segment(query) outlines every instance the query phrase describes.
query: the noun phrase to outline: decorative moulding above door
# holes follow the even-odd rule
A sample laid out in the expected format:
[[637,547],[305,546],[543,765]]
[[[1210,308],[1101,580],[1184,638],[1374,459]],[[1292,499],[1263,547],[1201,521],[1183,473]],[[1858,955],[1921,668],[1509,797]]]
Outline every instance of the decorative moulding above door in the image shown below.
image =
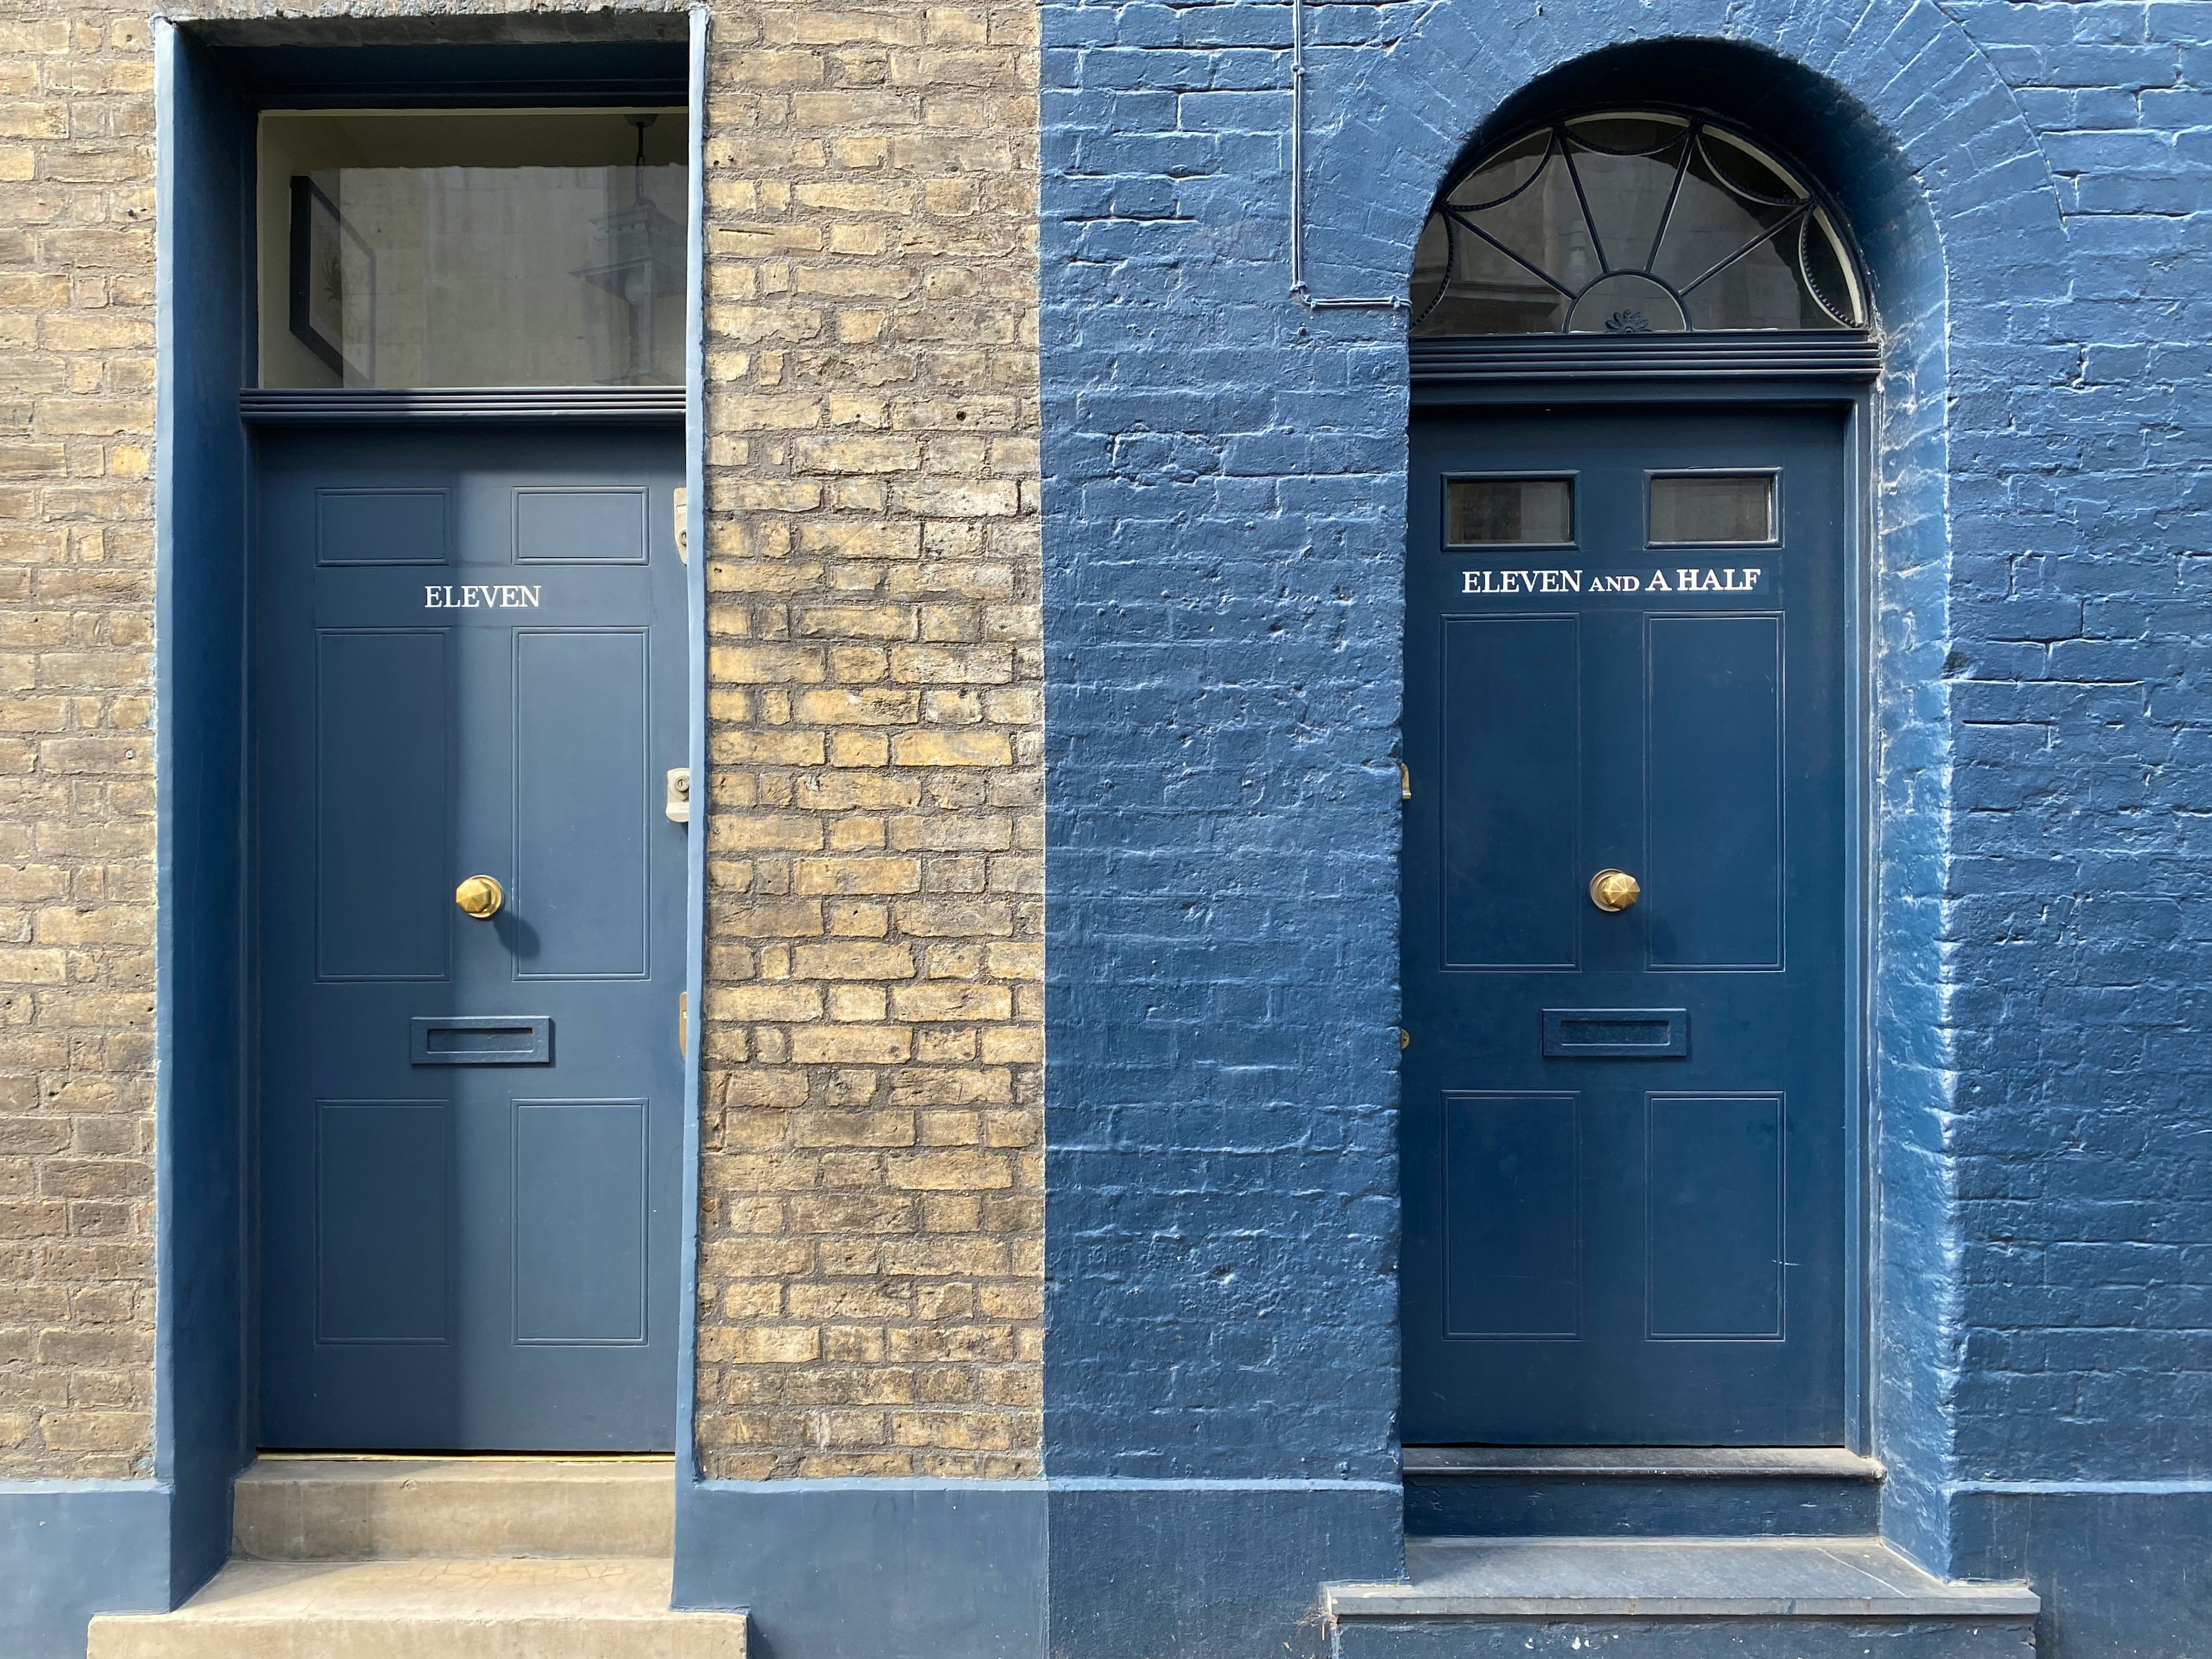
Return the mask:
[[684,419],[686,392],[682,386],[625,386],[356,389],[246,389],[239,395],[241,417],[258,423],[317,424],[387,421],[415,422],[430,420],[571,421],[602,424],[611,422],[673,423]]
[[1408,343],[1411,380],[1416,384],[1458,380],[1535,378],[1578,380],[1672,375],[1724,378],[1781,375],[1863,381],[1876,380],[1881,370],[1880,344],[1871,334],[1859,331],[1774,331],[1763,332],[1620,335],[1528,335],[1414,339]]

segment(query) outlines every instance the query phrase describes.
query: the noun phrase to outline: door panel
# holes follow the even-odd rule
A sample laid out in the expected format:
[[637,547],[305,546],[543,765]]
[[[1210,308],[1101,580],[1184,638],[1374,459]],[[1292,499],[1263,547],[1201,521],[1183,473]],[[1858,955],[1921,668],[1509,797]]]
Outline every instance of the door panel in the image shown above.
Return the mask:
[[1648,883],[1666,902],[1653,908],[1648,961],[1653,969],[1779,969],[1783,964],[1782,618],[1776,616],[1654,617],[1647,619],[1649,798]]
[[319,974],[325,979],[441,979],[447,969],[447,896],[441,890],[448,816],[447,737],[451,717],[445,635],[438,630],[320,630],[316,634],[314,857]]
[[514,897],[518,914],[530,915],[534,939],[515,957],[517,978],[634,977],[647,972],[649,811],[658,810],[649,798],[647,636],[642,630],[528,630],[517,634]]
[[316,1102],[316,1340],[321,1343],[447,1343],[451,1340],[451,1112],[442,1102]]
[[[683,830],[661,811],[662,773],[684,759],[684,586],[672,531],[681,447],[672,433],[489,430],[270,434],[259,451],[254,678],[260,1006],[261,1443],[272,1448],[666,1450],[674,1416]],[[495,878],[505,902],[481,921],[456,908],[455,884],[474,873]]]
[[1579,746],[1579,618],[1542,617],[1455,617],[1443,623],[1445,697],[1441,716],[1445,789],[1465,806],[1443,825],[1444,960],[1452,969],[1572,967],[1578,941],[1571,901],[1579,878],[1577,836],[1559,828],[1578,823],[1578,774],[1556,765],[1556,756]]
[[1781,1096],[1689,1097],[1654,1094],[1647,1097],[1647,1258],[1650,1265],[1646,1330],[1652,1339],[1784,1339],[1782,1261],[1786,1231],[1785,1188],[1782,1162],[1784,1103]]
[[648,492],[643,489],[540,488],[518,488],[514,494],[515,556],[519,563],[645,563],[647,558]]
[[325,489],[317,490],[317,563],[325,566],[367,565],[442,565],[447,560],[448,491],[435,487],[421,489]]
[[1455,1094],[1447,1098],[1446,1225],[1448,1236],[1446,1334],[1451,1337],[1573,1337],[1577,1334],[1581,1300],[1579,1197],[1582,1179],[1577,1098],[1572,1095],[1512,1097]]
[[[1416,422],[1407,571],[1404,981],[1408,1040],[1403,1070],[1405,1437],[1408,1443],[1832,1444],[1843,1441],[1847,879],[1843,416],[1826,410],[1664,408],[1441,416]],[[1546,545],[1528,543],[1525,512],[1492,538],[1471,503],[1512,498],[1516,477],[1542,482]],[[1617,913],[1593,902],[1591,878],[1609,867],[1636,877],[1641,895]]]
[[515,1339],[520,1342],[640,1342],[647,1334],[646,1262],[649,1212],[647,1103],[642,1102],[517,1101],[515,1104],[515,1200],[513,1258],[515,1283]]

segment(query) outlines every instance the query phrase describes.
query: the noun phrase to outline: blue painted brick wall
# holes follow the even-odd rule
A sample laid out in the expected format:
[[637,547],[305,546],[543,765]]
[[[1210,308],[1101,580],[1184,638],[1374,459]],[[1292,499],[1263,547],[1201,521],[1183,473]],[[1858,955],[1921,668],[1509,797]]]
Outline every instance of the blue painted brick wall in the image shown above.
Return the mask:
[[[1883,1251],[1876,1281],[1881,1419],[1901,1501],[1940,1532],[1942,1495],[1960,1482],[2125,1479],[2197,1471],[2212,1365],[2212,1156],[2201,1029],[2212,871],[2212,671],[2206,656],[2211,483],[2212,6],[2098,3],[1817,4],[1438,0],[1431,5],[1313,7],[1312,274],[1318,291],[1397,292],[1430,191],[1475,126],[1517,87],[1613,42],[1671,36],[1738,41],[1813,88],[1765,110],[1850,204],[1875,269],[1891,363],[1878,447],[1876,1029]],[[1286,294],[1286,5],[1138,0],[1045,7],[1042,273],[1048,740],[1048,1468],[1057,1474],[1370,1475],[1388,1467],[1395,1403],[1395,777],[1406,391],[1396,319],[1303,310]]]
[[1395,1402],[1395,1176],[1389,1115],[1395,1066],[1396,555],[1402,492],[1399,352],[1387,327],[1365,350],[1316,334],[1282,300],[1285,13],[1280,7],[1141,5],[1059,8],[1047,18],[1043,339],[1054,527],[1048,548],[1048,763],[1058,781],[1050,810],[1048,1004],[1054,1086],[1048,1108],[1048,1472],[1146,1477],[1389,1476]]
[[2074,357],[2064,378],[2022,391],[2001,473],[1988,481],[1988,503],[2021,527],[2004,567],[1954,598],[1960,901],[1954,920],[1966,1344],[1957,1397],[1961,1475],[2011,1480],[2189,1474],[2204,1471],[2203,1429],[2212,1402],[2212,1059],[2203,1037],[2212,923],[2206,919],[2212,737],[2204,692],[2212,505],[2212,7],[2190,5],[1972,3],[1953,9],[2012,88],[2039,138],[2067,219],[2066,298],[2041,321]]

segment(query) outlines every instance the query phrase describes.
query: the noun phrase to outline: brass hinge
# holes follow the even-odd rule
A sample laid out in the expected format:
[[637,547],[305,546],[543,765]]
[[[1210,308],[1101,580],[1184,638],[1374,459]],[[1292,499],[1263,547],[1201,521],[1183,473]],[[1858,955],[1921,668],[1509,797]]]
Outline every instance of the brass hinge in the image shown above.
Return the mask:
[[678,486],[673,492],[673,525],[675,542],[680,562],[688,563],[688,488]]
[[1413,795],[1410,771],[1407,764],[1402,761],[1398,764],[1401,776],[1401,800],[1410,800]]
[[678,1007],[678,1036],[679,1054],[688,1054],[688,991],[679,993]]

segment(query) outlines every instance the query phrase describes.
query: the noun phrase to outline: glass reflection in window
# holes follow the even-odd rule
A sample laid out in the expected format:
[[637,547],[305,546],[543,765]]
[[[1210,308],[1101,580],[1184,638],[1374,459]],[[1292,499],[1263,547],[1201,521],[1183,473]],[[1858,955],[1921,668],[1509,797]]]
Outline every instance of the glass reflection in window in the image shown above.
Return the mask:
[[[263,139],[263,385],[380,387],[672,385],[683,380],[687,176],[683,117],[670,111],[599,113],[294,117]],[[281,286],[271,279],[271,240],[283,258]],[[272,239],[277,203],[289,222]]]
[[1564,332],[1626,335],[1716,330],[1860,328],[1866,323],[1859,276],[1832,217],[1795,174],[1746,138],[1700,117],[1661,111],[1624,111],[1574,118],[1527,133],[1483,158],[1449,188],[1426,224],[1416,251],[1412,295],[1415,336]]
[[1776,540],[1775,495],[1776,476],[1770,472],[1733,474],[1655,475],[1650,481],[1648,543],[1652,546],[1679,545],[1771,544]]
[[1447,480],[1447,544],[1454,546],[1503,545],[1566,546],[1573,544],[1572,481],[1567,478],[1462,477]]

